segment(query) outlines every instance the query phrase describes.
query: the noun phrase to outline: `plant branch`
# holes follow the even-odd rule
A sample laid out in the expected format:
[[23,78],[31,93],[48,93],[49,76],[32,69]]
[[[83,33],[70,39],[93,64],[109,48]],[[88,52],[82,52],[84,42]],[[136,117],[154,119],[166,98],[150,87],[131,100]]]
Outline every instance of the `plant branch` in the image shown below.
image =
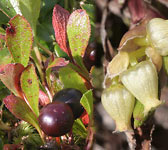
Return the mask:
[[125,132],[129,146],[130,150],[135,150],[136,146],[136,141],[134,135],[134,131],[125,131]]
[[86,150],[90,150],[92,146],[93,142],[94,132],[92,128],[93,127],[89,127],[89,135],[87,140],[88,140],[86,148]]
[[40,136],[43,143],[44,145],[45,143],[45,137],[43,133],[39,127],[36,127],[37,130]]
[[37,68],[39,72],[40,77],[42,82],[42,84],[44,87],[49,97],[50,101],[52,101],[52,95],[47,84],[45,77],[45,73],[43,71],[43,67],[42,62],[41,55],[37,47],[38,46],[34,46],[34,50],[35,56],[36,58],[34,60]]
[[42,81],[43,84],[44,81],[44,74],[42,70],[43,66],[42,67],[42,62],[41,55],[37,47],[38,46],[34,46],[34,50],[36,58],[35,60],[37,60],[35,62],[40,75],[40,77]]
[[150,117],[149,117],[147,121],[142,126],[137,128],[138,129],[133,130],[135,131],[135,136],[137,143],[136,141],[137,147],[136,145],[136,150],[149,150],[151,149],[152,135],[152,134],[154,130],[154,123],[153,116],[152,116]]
[[90,150],[92,148],[94,135],[94,131],[93,127],[94,125],[93,114],[93,112],[91,116],[93,117],[89,117],[88,131],[87,142],[86,150]]
[[0,11],[2,11],[2,13],[6,15],[10,20],[11,18],[12,17],[8,17],[10,16],[4,11],[0,8]]

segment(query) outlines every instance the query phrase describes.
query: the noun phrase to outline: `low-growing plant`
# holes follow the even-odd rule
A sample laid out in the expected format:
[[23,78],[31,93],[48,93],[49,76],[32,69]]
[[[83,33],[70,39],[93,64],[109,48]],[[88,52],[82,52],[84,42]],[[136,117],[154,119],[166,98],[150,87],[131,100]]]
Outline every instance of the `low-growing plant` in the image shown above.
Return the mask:
[[[1,90],[5,91],[1,98],[1,109],[2,113],[0,121],[0,130],[4,131],[0,138],[1,142],[0,145],[5,149],[30,149],[65,149],[66,146],[72,149],[77,149],[82,148],[90,149],[93,141],[93,123],[93,94],[90,74],[90,69],[87,69],[83,60],[87,50],[88,44],[92,42],[93,38],[91,34],[91,25],[93,31],[94,19],[93,15],[94,9],[92,2],[79,4],[81,3],[74,1],[70,2],[64,1],[31,0],[8,1],[4,0],[0,2],[0,11],[3,15],[4,20],[1,24],[0,31],[0,39],[1,49],[0,54],[1,58],[0,67]],[[5,112],[8,114],[12,113],[11,119],[6,118]],[[86,121],[81,121],[84,116]],[[7,136],[10,134],[11,139]]]

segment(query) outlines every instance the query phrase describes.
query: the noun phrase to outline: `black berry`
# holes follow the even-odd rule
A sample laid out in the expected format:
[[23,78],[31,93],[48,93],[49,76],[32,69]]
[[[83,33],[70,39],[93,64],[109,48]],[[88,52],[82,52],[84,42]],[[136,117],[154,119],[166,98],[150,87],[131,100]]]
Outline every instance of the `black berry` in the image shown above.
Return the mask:
[[92,66],[94,66],[96,63],[96,56],[97,58],[96,52],[96,48],[94,44],[92,43],[90,44],[89,44],[85,52],[83,59],[83,61],[87,69],[90,70]]
[[63,135],[67,133],[71,130],[74,120],[72,111],[70,107],[66,104],[62,102],[54,102],[47,105],[41,109],[40,114],[38,120],[39,118],[39,124],[42,130],[45,134],[49,136],[58,137]]
[[80,103],[80,100],[82,96],[82,94],[79,90],[71,88],[66,88],[68,89],[64,89],[55,94],[53,98],[53,101],[59,101],[63,102],[67,104],[71,107],[74,117],[74,119],[76,119],[81,116],[82,112],[83,114],[84,109]]

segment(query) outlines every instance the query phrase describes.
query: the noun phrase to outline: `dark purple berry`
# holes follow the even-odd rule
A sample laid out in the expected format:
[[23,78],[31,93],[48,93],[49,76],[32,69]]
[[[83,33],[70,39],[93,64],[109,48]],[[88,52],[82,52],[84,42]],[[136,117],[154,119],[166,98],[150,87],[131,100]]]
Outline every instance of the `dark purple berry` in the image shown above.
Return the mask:
[[89,60],[90,58],[90,61],[94,62],[96,58],[95,59],[96,51],[94,50],[93,49],[90,53]]
[[68,89],[64,89],[55,94],[53,98],[53,101],[59,101],[63,102],[67,104],[71,107],[74,117],[74,119],[76,119],[81,116],[82,112],[83,114],[84,109],[80,103],[80,100],[82,96],[82,94],[79,90],[71,88],[66,88]]
[[49,136],[58,137],[63,135],[67,133],[71,130],[74,120],[72,111],[70,107],[66,104],[62,102],[57,102],[59,101],[55,102],[54,102],[47,105],[41,109],[40,114],[38,120],[39,118],[39,124],[42,130],[45,134]]
[[94,66],[96,63],[96,50],[95,45],[96,44],[92,43],[90,44],[89,44],[85,52],[83,59],[83,61],[87,69],[90,70],[92,66]]

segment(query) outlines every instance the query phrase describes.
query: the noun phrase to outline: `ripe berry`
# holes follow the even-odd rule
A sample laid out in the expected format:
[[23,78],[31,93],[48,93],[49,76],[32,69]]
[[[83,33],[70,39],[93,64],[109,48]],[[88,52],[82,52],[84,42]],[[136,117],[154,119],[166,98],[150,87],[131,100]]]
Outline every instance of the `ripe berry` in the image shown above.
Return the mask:
[[85,52],[83,59],[83,61],[87,69],[90,70],[92,66],[96,64],[96,59],[97,57],[95,45],[96,44],[92,43],[90,44],[89,44]]
[[71,88],[66,88],[68,89],[64,89],[55,94],[53,98],[53,101],[59,101],[63,102],[67,104],[71,107],[74,117],[74,119],[76,119],[81,116],[82,112],[83,114],[84,109],[80,103],[80,100],[82,96],[82,94],[79,90]]
[[39,120],[39,124],[42,130],[45,134],[49,136],[53,136],[56,137],[61,136],[67,133],[71,130],[74,120],[72,111],[70,107],[66,104],[62,102],[58,102],[58,101],[49,104],[42,108],[41,112],[40,110]]

